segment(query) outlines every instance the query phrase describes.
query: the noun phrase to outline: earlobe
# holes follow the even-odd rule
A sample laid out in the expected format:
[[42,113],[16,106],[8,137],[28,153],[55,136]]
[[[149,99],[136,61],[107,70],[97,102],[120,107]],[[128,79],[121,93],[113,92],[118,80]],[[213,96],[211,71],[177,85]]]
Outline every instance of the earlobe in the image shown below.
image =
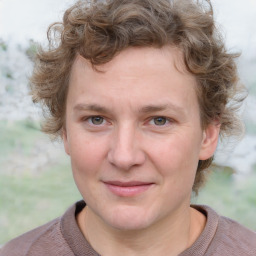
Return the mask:
[[69,148],[68,140],[67,135],[67,133],[65,129],[63,129],[62,134],[62,138],[66,154],[69,155],[70,155]]
[[220,129],[220,124],[218,123],[211,123],[213,124],[209,124],[203,133],[203,138],[201,146],[200,154],[199,155],[199,160],[204,160],[208,159],[213,156],[214,153],[217,147]]

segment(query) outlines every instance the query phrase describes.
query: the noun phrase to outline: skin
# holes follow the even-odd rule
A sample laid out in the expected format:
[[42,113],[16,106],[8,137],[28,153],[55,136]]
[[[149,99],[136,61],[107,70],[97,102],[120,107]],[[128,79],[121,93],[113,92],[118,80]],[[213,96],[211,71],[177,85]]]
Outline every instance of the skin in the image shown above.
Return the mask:
[[190,246],[199,236],[205,226],[205,216],[190,207],[190,198],[198,161],[207,159],[212,156],[217,146],[219,127],[214,121],[203,131],[201,126],[199,108],[196,92],[196,79],[186,71],[182,62],[182,54],[177,48],[167,46],[160,49],[150,48],[130,48],[122,52],[108,63],[97,68],[104,72],[99,72],[92,68],[89,62],[78,55],[72,68],[66,107],[66,121],[63,139],[66,152],[70,156],[74,178],[80,192],[87,204],[86,208],[77,217],[78,224],[84,235],[96,251],[103,255],[172,255],[176,255]]

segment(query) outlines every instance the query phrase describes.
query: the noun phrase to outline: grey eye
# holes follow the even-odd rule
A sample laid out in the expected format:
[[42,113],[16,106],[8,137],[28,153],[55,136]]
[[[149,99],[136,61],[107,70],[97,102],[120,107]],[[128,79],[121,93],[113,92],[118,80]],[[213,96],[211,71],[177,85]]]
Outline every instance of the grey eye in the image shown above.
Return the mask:
[[97,116],[93,116],[95,117],[91,117],[91,120],[92,124],[97,125],[101,125],[102,124],[104,120],[103,117]]
[[167,121],[168,120],[164,117],[157,117],[153,119],[155,125],[162,126],[160,125],[165,125]]

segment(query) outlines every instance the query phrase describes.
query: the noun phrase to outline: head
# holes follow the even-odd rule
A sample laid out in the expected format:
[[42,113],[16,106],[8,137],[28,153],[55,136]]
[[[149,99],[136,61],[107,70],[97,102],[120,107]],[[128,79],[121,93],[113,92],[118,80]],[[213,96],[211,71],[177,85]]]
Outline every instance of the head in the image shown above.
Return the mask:
[[[239,129],[239,120],[236,115],[236,103],[239,99],[239,92],[238,79],[235,61],[237,54],[228,53],[224,44],[223,39],[216,29],[211,5],[209,1],[177,0],[124,0],[120,1],[116,0],[96,1],[79,1],[65,12],[62,22],[53,24],[48,30],[49,49],[39,49],[35,67],[31,82],[33,97],[35,102],[41,102],[47,113],[43,128],[45,132],[55,137],[62,136],[66,128],[66,106],[69,89],[72,68],[79,55],[88,61],[96,72],[102,72],[101,67],[109,63],[119,55],[129,49],[151,48],[158,49],[169,47],[177,49],[180,53],[182,65],[185,71],[194,77],[196,84],[195,88],[200,114],[200,123],[202,130],[206,129],[210,124],[219,123],[221,137],[232,135],[237,133]],[[193,189],[196,193],[204,181],[204,172],[211,164],[213,157],[206,159],[199,159]]]

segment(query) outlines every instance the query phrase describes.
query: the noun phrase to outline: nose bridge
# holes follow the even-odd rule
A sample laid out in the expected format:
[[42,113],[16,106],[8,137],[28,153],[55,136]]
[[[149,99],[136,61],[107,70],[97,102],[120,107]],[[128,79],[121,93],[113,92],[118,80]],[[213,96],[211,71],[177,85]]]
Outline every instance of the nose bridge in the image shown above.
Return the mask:
[[124,123],[122,126],[121,124],[117,130],[117,134],[115,139],[116,145],[120,150],[125,152],[126,151],[131,153],[131,149],[135,146],[134,143],[134,141],[136,134],[135,128],[129,123]]
[[144,153],[139,142],[139,134],[138,130],[135,125],[130,122],[126,122],[116,127],[115,131],[112,138],[112,143],[111,148],[108,155],[109,161],[117,167],[121,169],[127,170],[131,168],[132,166],[142,164],[145,158]]

